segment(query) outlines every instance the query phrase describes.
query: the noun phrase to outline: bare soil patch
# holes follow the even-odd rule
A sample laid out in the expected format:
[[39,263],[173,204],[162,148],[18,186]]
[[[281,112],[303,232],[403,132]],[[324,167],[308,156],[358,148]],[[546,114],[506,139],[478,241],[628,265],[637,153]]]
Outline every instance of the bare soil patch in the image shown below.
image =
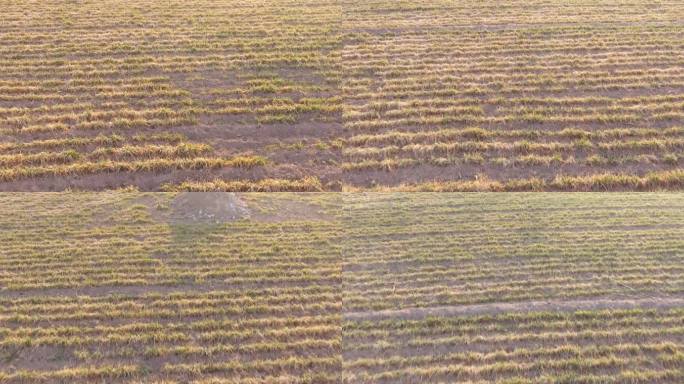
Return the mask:
[[37,369],[44,370],[49,369],[53,370],[60,369],[73,358],[71,348],[58,346],[42,345],[37,346],[18,348],[6,351],[4,354],[0,354],[0,365],[6,364],[8,368],[19,370],[33,370]]
[[171,212],[169,218],[170,224],[189,224],[198,223],[217,224],[249,218],[250,212],[246,204],[233,193],[221,192],[197,193],[189,192],[180,194],[173,199],[170,205]]

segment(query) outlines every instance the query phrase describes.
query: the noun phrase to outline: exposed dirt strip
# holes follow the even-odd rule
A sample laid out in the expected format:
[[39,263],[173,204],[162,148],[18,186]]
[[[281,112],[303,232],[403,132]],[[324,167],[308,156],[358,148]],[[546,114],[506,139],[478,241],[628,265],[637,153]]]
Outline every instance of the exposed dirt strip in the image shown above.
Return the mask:
[[201,293],[231,291],[240,291],[284,288],[302,288],[314,286],[318,284],[325,285],[339,285],[340,281],[324,278],[303,281],[291,282],[277,282],[235,283],[220,281],[211,281],[203,283],[153,284],[148,285],[88,286],[73,288],[45,288],[14,290],[0,289],[0,303],[5,299],[39,298],[52,297],[78,297],[82,296],[95,297],[102,297],[115,295],[132,296],[150,295],[154,294],[165,295],[176,293]]
[[444,306],[424,308],[411,308],[396,310],[349,312],[344,314],[344,319],[354,321],[376,321],[390,319],[418,320],[430,317],[494,315],[509,312],[530,312],[555,311],[568,312],[582,310],[635,309],[661,309],[684,308],[684,296],[674,297],[622,299],[601,298],[576,300],[556,300],[497,303],[451,306]]

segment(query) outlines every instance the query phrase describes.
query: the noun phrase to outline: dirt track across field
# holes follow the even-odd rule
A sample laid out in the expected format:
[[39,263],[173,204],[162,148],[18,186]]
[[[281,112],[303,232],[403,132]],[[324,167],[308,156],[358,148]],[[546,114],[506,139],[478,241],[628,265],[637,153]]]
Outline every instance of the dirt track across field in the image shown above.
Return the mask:
[[654,298],[630,299],[614,299],[604,298],[573,300],[553,300],[506,303],[493,303],[457,306],[444,306],[424,308],[411,308],[395,310],[352,312],[343,314],[346,320],[359,321],[373,321],[389,319],[420,320],[430,317],[494,315],[509,312],[538,312],[549,311],[566,312],[586,310],[634,309],[638,308],[645,309],[666,309],[684,307],[684,297],[652,297]]

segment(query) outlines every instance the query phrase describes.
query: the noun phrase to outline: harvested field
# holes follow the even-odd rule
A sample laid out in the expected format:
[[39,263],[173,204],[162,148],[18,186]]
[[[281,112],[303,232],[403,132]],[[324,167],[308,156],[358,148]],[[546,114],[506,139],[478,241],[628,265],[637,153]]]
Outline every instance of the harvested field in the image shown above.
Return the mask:
[[674,194],[475,194],[414,193],[349,195],[345,202],[346,232],[343,271],[343,359],[345,383],[681,383],[684,377],[684,197]]
[[275,189],[302,189],[301,185],[319,185],[305,182],[315,168],[325,173],[326,150],[317,151],[313,144],[332,136],[338,130],[341,101],[335,90],[339,53],[333,52],[342,37],[334,28],[339,22],[339,7],[335,2],[265,1],[256,6],[240,1],[143,1],[23,1],[7,3],[0,19],[0,36],[3,72],[0,77],[0,180],[5,190],[59,190],[67,188],[97,190],[133,185],[145,190],[173,189],[175,184],[221,180],[242,180],[242,190],[263,189],[264,180]]
[[[335,196],[279,196],[271,201],[264,195],[244,197],[227,194],[202,194],[200,198],[169,194],[3,194],[0,200],[0,348],[0,383],[91,383],[95,382],[196,383],[244,382],[257,383],[337,382],[341,367],[340,284],[341,277],[339,223],[296,215],[271,217],[268,212],[275,204],[296,203],[312,211],[336,215]],[[242,212],[253,211],[258,218],[224,216],[217,224],[215,219],[226,210],[216,208],[220,203],[240,204]]]
[[428,383],[681,383],[684,375],[684,196],[677,194],[460,194],[444,193],[380,194],[112,193],[0,194],[0,383]]
[[345,377],[347,382],[360,383],[417,383],[421,382],[496,383],[680,383],[684,378],[681,367],[684,363],[682,323],[684,319],[684,308],[665,310],[646,310],[642,309],[556,312],[508,313],[502,315],[463,317],[433,317],[421,320],[392,319],[379,322],[345,322],[345,345],[354,345],[345,350]]
[[0,23],[0,190],[100,190],[134,186],[142,190],[245,191],[395,190],[477,191],[560,190],[681,190],[684,186],[684,6],[678,1],[613,0],[547,1],[388,1],[266,0],[256,3],[231,0],[154,1],[21,1],[5,3]]

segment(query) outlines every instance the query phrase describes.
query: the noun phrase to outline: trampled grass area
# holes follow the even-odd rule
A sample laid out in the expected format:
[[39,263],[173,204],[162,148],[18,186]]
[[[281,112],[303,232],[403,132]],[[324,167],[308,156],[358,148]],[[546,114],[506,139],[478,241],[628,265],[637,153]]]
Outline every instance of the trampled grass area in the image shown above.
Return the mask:
[[684,108],[684,9],[679,1],[398,1],[263,0],[257,3],[234,0],[151,1],[23,1],[4,3],[0,24],[0,184],[2,190],[108,189],[134,185],[144,190],[329,190],[386,189],[409,190],[636,190],[683,189]]

